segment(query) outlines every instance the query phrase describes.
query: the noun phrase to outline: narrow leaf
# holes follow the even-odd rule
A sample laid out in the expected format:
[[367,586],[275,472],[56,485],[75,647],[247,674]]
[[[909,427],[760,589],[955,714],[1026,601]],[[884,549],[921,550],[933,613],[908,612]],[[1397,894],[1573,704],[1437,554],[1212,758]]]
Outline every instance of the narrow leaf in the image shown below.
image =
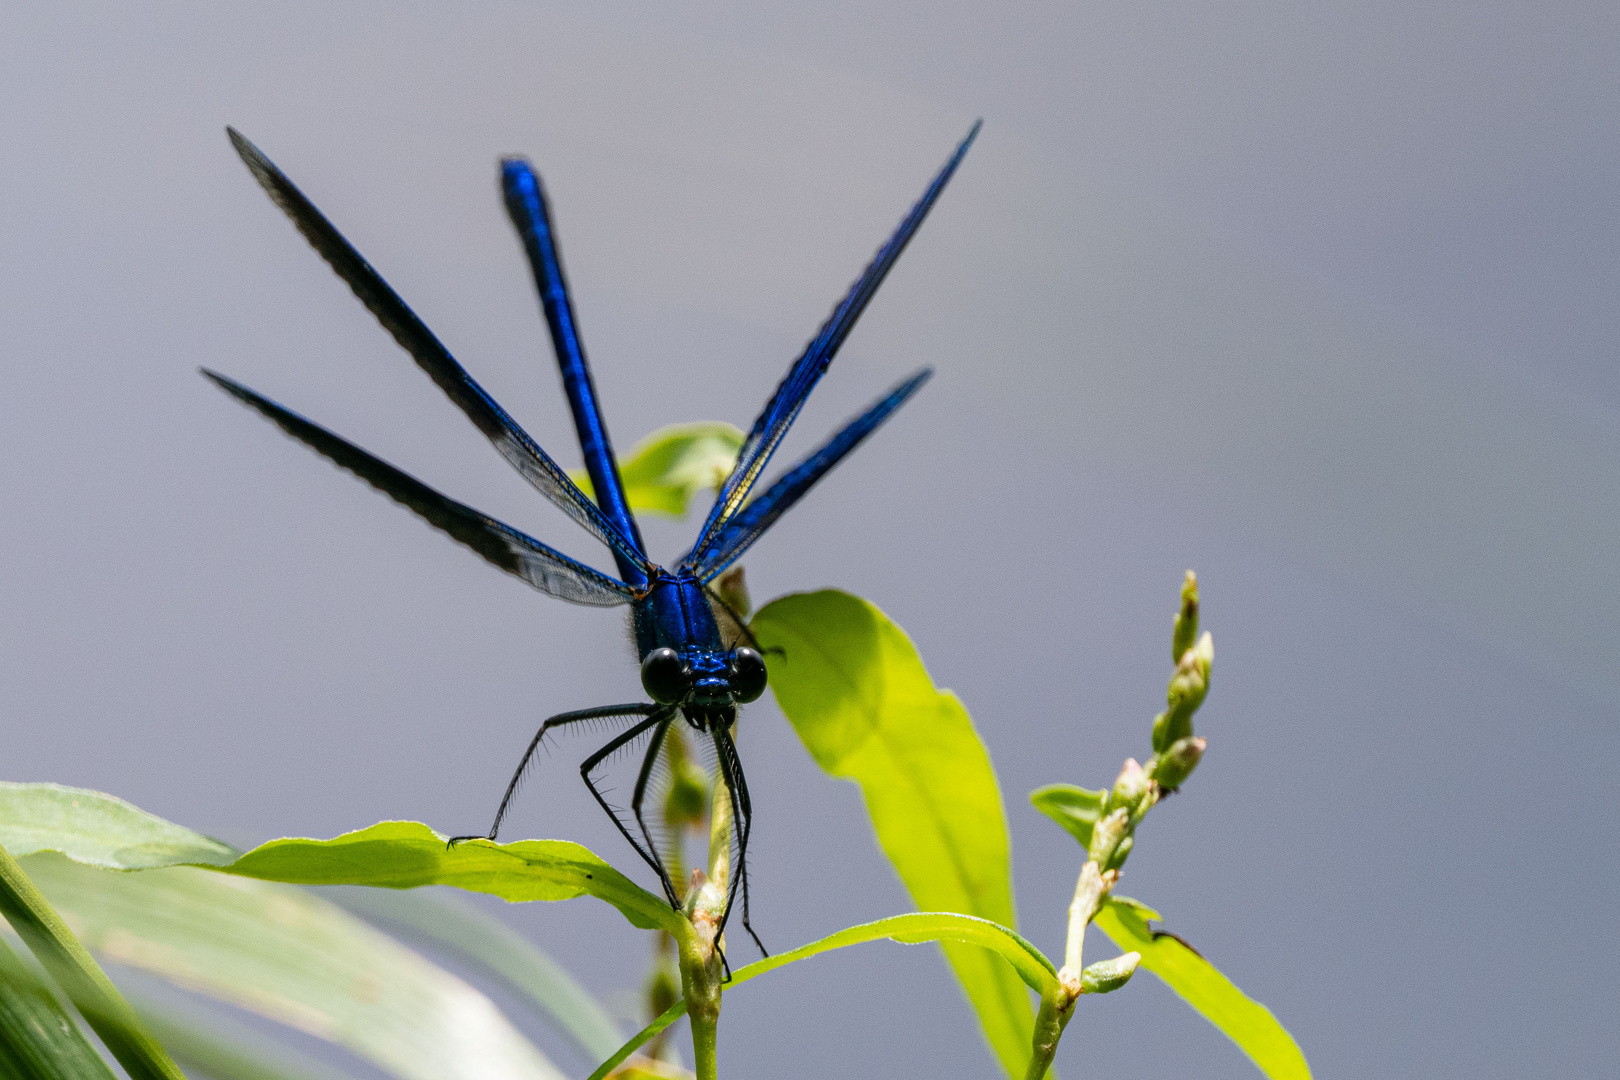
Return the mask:
[[[726,992],[758,976],[787,965],[832,950],[881,939],[913,944],[935,941],[996,953],[1007,961],[1022,983],[1038,993],[1056,992],[1056,972],[1050,961],[1033,945],[1008,928],[980,918],[945,912],[919,912],[899,915],[844,929],[810,944],[754,962],[735,971],[732,980],[721,987]],[[683,998],[624,1045],[592,1074],[589,1080],[602,1080],[631,1054],[686,1012],[686,1003]]]
[[239,852],[227,845],[148,813],[123,800],[101,792],[53,784],[0,782],[0,844],[16,858],[42,851],[58,851],[78,862],[114,869],[141,869],[182,863],[224,865],[235,859]]
[[1056,822],[1077,839],[1083,849],[1089,849],[1093,830],[1103,799],[1107,793],[1065,784],[1055,784],[1037,789],[1031,793],[1030,800],[1035,807]]
[[1111,897],[1093,921],[1120,947],[1142,953],[1141,967],[1150,970],[1240,1047],[1268,1077],[1278,1080],[1309,1080],[1312,1072],[1295,1040],[1266,1007],[1246,996],[1203,957],[1175,936],[1154,932],[1147,923],[1160,918],[1157,912],[1127,897]]
[[18,934],[132,1080],[184,1080],[183,1074],[153,1037],[145,1029],[130,1006],[13,857],[0,846],[0,912]]
[[[720,421],[671,425],[655,431],[637,443],[619,464],[629,506],[639,512],[651,512],[678,518],[686,514],[690,500],[702,491],[718,489],[729,475],[745,436],[740,429]],[[570,472],[570,477],[588,495],[595,497],[586,472],[580,470]]]
[[[1010,874],[1009,839],[999,787],[988,754],[959,698],[936,687],[905,632],[871,603],[842,592],[829,590],[783,597],[766,606],[753,620],[753,629],[764,647],[784,650],[770,659],[770,684],[780,706],[819,765],[829,773],[859,783],[878,840],[919,910],[961,912],[1012,927],[1016,921]],[[988,1042],[1010,1076],[1021,1076],[1029,1056],[1034,1015],[1027,993],[1006,966],[980,950],[949,942],[943,948],[982,1024]]]
[[113,1080],[113,1073],[48,988],[0,938],[0,1075],[17,1080]]
[[348,1049],[403,1080],[561,1080],[558,1071],[517,1032],[488,997],[347,912],[307,890],[187,866],[122,874],[78,865],[53,853],[28,857],[29,871],[91,946],[106,959],[155,974],[185,988],[265,1016]]
[[597,1000],[554,960],[500,920],[450,896],[376,889],[351,889],[332,897],[342,906],[374,922],[381,921],[407,930],[414,939],[435,944],[499,977],[535,1005],[578,1045],[588,1058],[596,1060],[608,1055],[625,1040],[621,1031]]
[[328,840],[293,838],[273,840],[250,851],[224,869],[229,873],[268,880],[311,885],[343,884],[406,888],[438,883],[495,895],[510,901],[564,900],[588,894],[609,902],[637,927],[683,933],[685,921],[663,900],[640,888],[583,846],[561,840],[524,840],[502,845],[478,839],[450,847],[443,836],[416,822],[384,822]]

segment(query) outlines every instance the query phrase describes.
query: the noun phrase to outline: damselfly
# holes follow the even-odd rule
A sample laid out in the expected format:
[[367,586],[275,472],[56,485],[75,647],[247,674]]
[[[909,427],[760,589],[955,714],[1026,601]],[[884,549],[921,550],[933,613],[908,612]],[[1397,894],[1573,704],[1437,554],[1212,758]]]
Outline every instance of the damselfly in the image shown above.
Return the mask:
[[[204,369],[207,377],[314,450],[372,485],[501,569],[554,597],[591,606],[629,606],[643,685],[652,702],[602,706],[555,715],[540,725],[505,791],[486,839],[494,840],[528,766],[548,731],[588,721],[610,721],[625,727],[579,767],[586,786],[636,851],[657,872],[666,900],[679,908],[678,894],[642,810],[661,748],[672,724],[680,719],[711,746],[734,813],[735,870],[727,886],[726,917],[740,888],[743,925],[759,944],[749,923],[746,855],[752,821],[750,796],[733,738],[738,705],[760,698],[767,686],[767,665],[739,614],[730,613],[735,632],[727,642],[714,610],[726,606],[712,585],[793,504],[916,392],[932,374],[926,367],[890,390],[757,497],[749,499],[763,471],[815,385],[956,169],[979,130],[976,123],[795,362],[752,426],[691,550],[669,570],[650,562],[626,496],[579,337],[541,180],[526,160],[503,160],[501,178],[507,209],[520,235],[536,281],[596,500],[588,498],[557,463],[483,390],[384,280],[276,166],[236,130],[227,129],[233,146],[271,198],[403,348],[527,481],[611,550],[619,576],[600,572],[428,486],[358,447],[223,375]],[[645,745],[627,816],[605,798],[597,773],[610,757],[643,741]]]

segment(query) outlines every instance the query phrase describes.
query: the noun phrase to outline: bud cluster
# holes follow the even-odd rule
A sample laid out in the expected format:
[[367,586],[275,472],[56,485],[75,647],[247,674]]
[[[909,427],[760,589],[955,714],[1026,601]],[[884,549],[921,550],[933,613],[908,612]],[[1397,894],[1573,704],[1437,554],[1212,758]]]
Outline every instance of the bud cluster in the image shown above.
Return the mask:
[[1084,931],[1108,898],[1135,843],[1135,828],[1164,794],[1177,790],[1199,764],[1207,742],[1193,733],[1193,717],[1208,692],[1214,647],[1210,633],[1199,634],[1197,577],[1188,570],[1172,632],[1172,658],[1176,666],[1167,687],[1166,708],[1152,723],[1152,756],[1144,766],[1128,758],[1110,790],[1094,792],[1061,784],[1039,790],[1033,796],[1036,804],[1082,841],[1088,851],[1071,906],[1065,963],[1059,973],[1062,1000],[1051,1002],[1050,1049],[1037,1039],[1037,1061],[1032,1062],[1032,1072],[1047,1061],[1077,996],[1087,993],[1105,993],[1123,986],[1142,959],[1136,952],[1083,967]]
[[1197,765],[1207,744],[1193,734],[1192,717],[1207,695],[1213,658],[1213,641],[1209,633],[1198,636],[1198,596],[1196,575],[1188,570],[1182,591],[1182,606],[1174,621],[1172,659],[1177,665],[1167,688],[1167,709],[1155,718],[1152,731],[1152,744],[1155,754],[1145,769],[1161,790],[1170,792],[1176,791]]

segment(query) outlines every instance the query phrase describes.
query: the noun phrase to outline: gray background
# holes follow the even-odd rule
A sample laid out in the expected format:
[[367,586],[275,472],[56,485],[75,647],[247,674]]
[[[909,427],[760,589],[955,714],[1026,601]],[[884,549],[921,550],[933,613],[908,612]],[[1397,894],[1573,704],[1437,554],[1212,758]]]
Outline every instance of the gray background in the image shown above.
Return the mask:
[[[1144,744],[1168,668],[1167,629],[1181,570],[1197,567],[1219,656],[1200,728],[1212,745],[1196,781],[1151,819],[1124,882],[1290,1026],[1321,1077],[1611,1075],[1619,1051],[1615,828],[1620,369],[1616,367],[1618,8],[1568,3],[1180,3],[1142,5],[621,4],[595,13],[544,3],[7,5],[0,12],[0,321],[6,358],[0,421],[5,776],[94,786],[240,843],[415,817],[449,833],[483,828],[516,753],[544,714],[637,695],[620,618],[533,595],[274,433],[196,377],[203,362],[239,377],[476,505],[606,566],[608,560],[498,460],[280,218],[229,151],[221,127],[235,123],[287,169],[496,395],[566,463],[578,460],[530,281],[494,191],[496,155],[529,152],[549,182],[597,382],[621,447],[666,422],[715,417],[746,425],[797,350],[975,115],[986,131],[804,414],[787,452],[801,451],[905,371],[932,362],[937,380],[747,558],[755,598],[835,584],[873,599],[912,633],[938,682],[963,696],[997,762],[1008,808],[1024,932],[1057,952],[1078,852],[1024,797],[1053,780],[1101,785]],[[966,1007],[933,950],[873,945],[784,970],[727,999],[723,1050],[727,1075],[995,1076]],[[778,949],[906,906],[850,787],[820,776],[769,701],[748,710],[743,748],[758,807],[756,924]],[[1083,1006],[1058,1056],[1066,1075],[1252,1075],[1241,1055],[1151,978]],[[582,902],[502,912],[618,1002],[642,975],[646,942],[605,906]],[[575,837],[627,868],[632,857],[574,780],[571,746],[519,803],[511,834]],[[679,554],[690,523],[648,525],[656,557]]]

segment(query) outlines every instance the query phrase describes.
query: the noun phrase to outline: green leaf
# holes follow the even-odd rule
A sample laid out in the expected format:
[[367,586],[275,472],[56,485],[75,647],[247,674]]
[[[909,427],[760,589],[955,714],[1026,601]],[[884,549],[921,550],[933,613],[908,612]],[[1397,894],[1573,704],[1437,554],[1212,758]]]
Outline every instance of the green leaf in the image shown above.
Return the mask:
[[113,1080],[113,1073],[41,979],[0,939],[0,1075],[17,1080]]
[[1065,784],[1054,784],[1037,789],[1030,794],[1030,800],[1035,807],[1056,822],[1077,839],[1083,849],[1089,850],[1093,828],[1099,816],[1101,806],[1108,793]]
[[[629,505],[638,512],[651,512],[678,518],[686,514],[689,500],[701,491],[719,488],[731,471],[745,436],[740,429],[720,421],[672,425],[656,430],[635,445],[627,458],[620,461],[620,471]],[[595,497],[585,470],[570,471],[570,476],[588,496]]]
[[[751,626],[764,647],[784,650],[769,660],[771,686],[782,709],[819,765],[833,775],[859,783],[879,842],[920,910],[972,915],[1008,926],[1015,925],[1007,828],[998,785],[988,754],[957,696],[935,687],[907,635],[872,604],[846,593],[831,590],[779,598],[756,615]],[[987,1040],[1010,1076],[1021,1076],[1029,1057],[1034,1016],[1026,991],[1009,967],[980,949],[947,939],[942,946],[983,1026]]]
[[[881,939],[913,944],[935,941],[997,954],[1006,960],[1023,984],[1041,994],[1057,991],[1056,969],[1042,953],[1014,931],[985,919],[945,912],[918,912],[894,916],[845,929],[796,949],[768,957],[736,970],[730,982],[722,985],[722,991],[730,991],[753,978],[786,965],[831,950]],[[630,1055],[687,1011],[684,998],[642,1030],[595,1071],[588,1080],[602,1080]],[[1022,1053],[1026,1062],[1029,1055],[1027,1046]]]
[[1266,1007],[1246,996],[1202,956],[1175,936],[1153,932],[1147,922],[1160,919],[1158,913],[1134,900],[1119,896],[1111,897],[1093,921],[1120,947],[1142,953],[1141,967],[1152,971],[1195,1009],[1236,1043],[1266,1075],[1276,1080],[1309,1080],[1312,1073],[1297,1043]]
[[345,1047],[403,1080],[560,1080],[560,1074],[508,1021],[487,996],[309,890],[186,866],[121,874],[75,864],[53,853],[28,857],[29,870],[90,946],[108,960],[152,973],[188,989],[254,1012]]
[[505,981],[558,1025],[592,1061],[608,1055],[625,1040],[622,1032],[595,998],[557,962],[498,919],[450,896],[376,889],[347,889],[333,898],[342,906],[374,922],[380,921],[404,928],[417,940],[437,944]]
[[131,1007],[14,858],[0,846],[0,913],[8,922],[132,1080],[184,1080],[183,1074],[141,1023]]
[[681,932],[686,925],[667,903],[636,885],[583,846],[560,840],[527,840],[501,845],[478,839],[449,848],[447,838],[416,822],[384,822],[328,840],[289,838],[273,840],[245,854],[103,793],[52,784],[6,784],[0,785],[0,845],[19,855],[57,851],[77,862],[110,869],[148,869],[179,865],[206,866],[249,877],[300,884],[364,885],[403,889],[436,883],[496,895],[510,901],[565,900],[589,893],[614,905],[636,927]]
[[184,863],[222,865],[233,861],[239,853],[232,847],[148,813],[123,800],[101,792],[47,783],[0,782],[0,844],[16,858],[46,850],[60,852],[78,862],[114,869],[140,869]]
[[682,933],[687,924],[665,901],[640,888],[583,846],[561,840],[525,840],[501,845],[480,839],[448,847],[445,837],[417,822],[384,822],[328,840],[293,838],[273,840],[250,851],[223,869],[230,874],[307,885],[365,885],[402,889],[438,883],[495,895],[510,901],[558,901],[589,894],[611,903],[636,927]]

